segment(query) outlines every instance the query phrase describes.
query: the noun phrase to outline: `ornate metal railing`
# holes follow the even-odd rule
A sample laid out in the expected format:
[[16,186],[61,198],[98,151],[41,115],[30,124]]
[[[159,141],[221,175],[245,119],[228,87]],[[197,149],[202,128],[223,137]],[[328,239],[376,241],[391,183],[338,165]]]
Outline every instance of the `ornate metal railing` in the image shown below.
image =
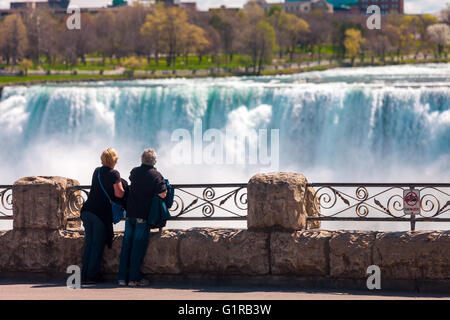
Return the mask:
[[[170,210],[172,216],[171,220],[189,220],[193,221],[198,220],[246,220],[247,216],[247,184],[181,184],[173,186],[175,190],[174,202]],[[79,213],[81,208],[89,193],[90,186],[77,186],[68,189],[68,207],[71,214],[70,220],[79,219]]]
[[[416,184],[361,183],[309,183],[308,187],[314,187],[314,196],[317,200],[320,207],[320,215],[316,217],[307,217],[311,221],[317,220],[324,221],[357,221],[390,222],[395,221],[411,223],[411,230],[415,230],[415,222],[450,222],[450,184],[446,183]],[[419,195],[414,202],[417,208],[417,212],[408,212],[405,208],[404,192],[408,193],[413,190],[417,190]]]
[[11,220],[12,218],[12,186],[10,185],[0,185],[0,220]]
[[[418,183],[414,184],[366,183],[309,183],[308,187],[314,187],[314,196],[320,209],[320,216],[308,216],[308,221],[377,222],[409,222],[413,231],[417,222],[450,222],[450,183]],[[174,204],[170,210],[173,220],[247,220],[247,184],[180,184],[174,185],[175,191]],[[80,210],[90,191],[90,186],[76,186],[68,189],[68,199],[67,203],[70,214],[69,220],[78,220]],[[0,220],[12,220],[12,185],[0,185]],[[419,210],[415,213],[406,213],[404,206],[404,190],[417,190],[420,194],[416,200]]]

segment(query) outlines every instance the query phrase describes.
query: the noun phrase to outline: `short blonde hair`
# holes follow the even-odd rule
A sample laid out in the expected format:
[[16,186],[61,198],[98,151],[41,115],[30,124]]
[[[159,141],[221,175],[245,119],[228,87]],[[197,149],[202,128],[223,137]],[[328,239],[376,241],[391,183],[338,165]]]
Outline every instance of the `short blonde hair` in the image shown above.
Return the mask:
[[116,165],[117,162],[119,157],[118,154],[114,148],[109,148],[105,150],[104,150],[101,155],[101,159],[102,165],[112,168]]
[[157,160],[157,155],[155,150],[150,148],[149,149],[145,149],[143,153],[142,154],[141,159],[142,163],[146,165],[153,166],[156,164]]

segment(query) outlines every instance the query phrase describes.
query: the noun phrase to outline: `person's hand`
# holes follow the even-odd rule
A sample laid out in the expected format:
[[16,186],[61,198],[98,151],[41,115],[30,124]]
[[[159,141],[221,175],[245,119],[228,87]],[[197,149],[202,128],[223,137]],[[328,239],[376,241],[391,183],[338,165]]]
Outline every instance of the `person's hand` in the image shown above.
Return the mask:
[[165,198],[167,194],[167,190],[165,190],[165,191],[157,195],[161,198],[164,199]]

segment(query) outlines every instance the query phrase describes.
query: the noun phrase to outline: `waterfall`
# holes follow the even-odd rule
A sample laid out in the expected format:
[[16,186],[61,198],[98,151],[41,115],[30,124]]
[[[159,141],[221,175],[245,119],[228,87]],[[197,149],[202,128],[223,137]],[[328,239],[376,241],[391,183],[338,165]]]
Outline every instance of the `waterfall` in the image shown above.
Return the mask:
[[154,147],[159,153],[158,167],[173,183],[246,182],[260,168],[225,165],[219,171],[215,165],[174,165],[171,159],[171,134],[177,129],[186,129],[192,133],[196,119],[201,120],[202,130],[215,129],[224,131],[228,128],[240,131],[264,129],[279,129],[279,170],[302,172],[312,181],[421,182],[450,182],[450,64],[429,65],[341,69],[284,76],[229,78],[146,80],[88,83],[50,84],[4,87],[0,103],[0,184],[11,184],[18,178],[29,175],[60,175],[78,179],[83,184],[90,184],[92,170],[99,165],[101,151],[111,146],[117,149],[120,157],[117,167],[124,178],[128,178],[129,171],[140,163],[140,154],[145,147]]

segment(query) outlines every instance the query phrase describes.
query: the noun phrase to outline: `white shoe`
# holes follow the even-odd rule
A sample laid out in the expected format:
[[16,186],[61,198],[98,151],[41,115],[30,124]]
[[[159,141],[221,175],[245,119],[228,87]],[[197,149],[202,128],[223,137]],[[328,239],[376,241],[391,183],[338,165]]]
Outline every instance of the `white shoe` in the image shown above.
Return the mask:
[[119,286],[127,286],[126,281],[124,280],[119,280],[118,283]]
[[149,281],[146,279],[144,278],[139,281],[130,281],[128,285],[129,286],[136,287],[143,286],[147,286],[149,285]]

